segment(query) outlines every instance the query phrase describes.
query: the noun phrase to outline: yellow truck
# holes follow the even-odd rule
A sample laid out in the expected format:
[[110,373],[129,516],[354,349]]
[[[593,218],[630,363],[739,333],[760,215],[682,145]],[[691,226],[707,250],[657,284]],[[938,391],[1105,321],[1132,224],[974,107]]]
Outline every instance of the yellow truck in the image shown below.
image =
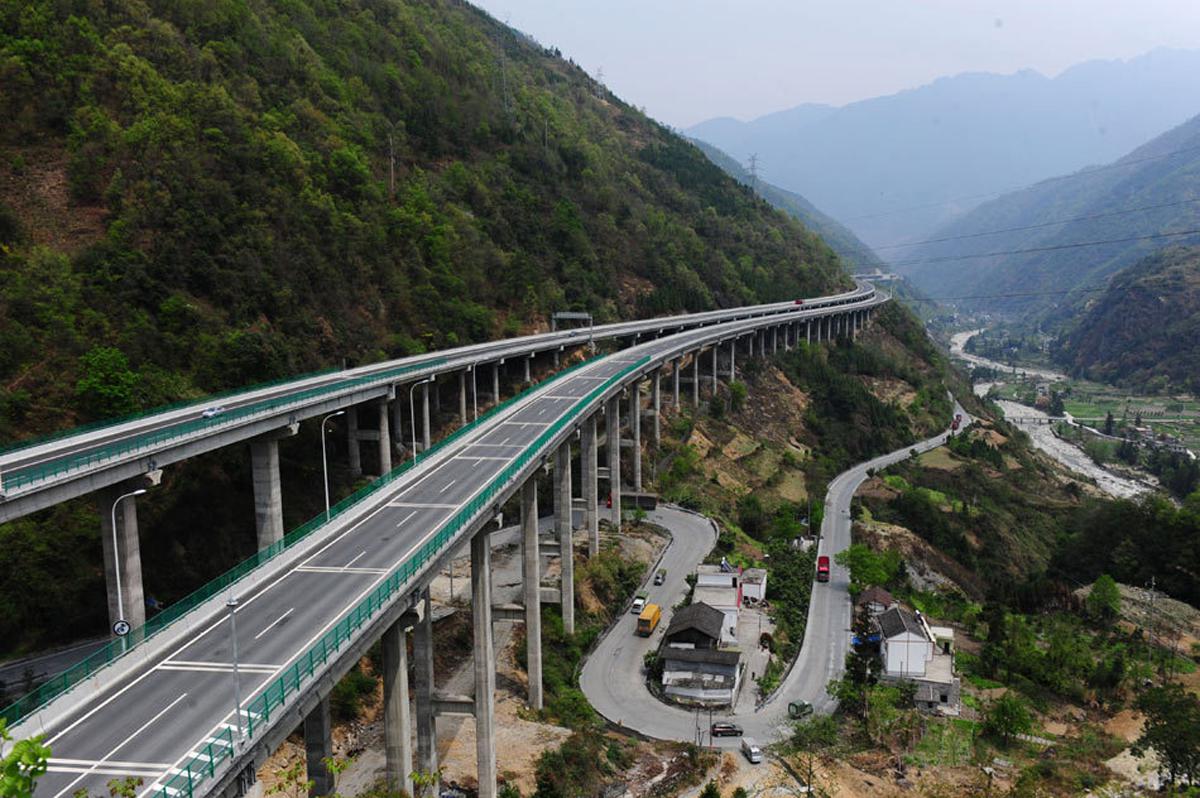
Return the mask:
[[655,604],[647,604],[638,617],[636,629],[636,633],[641,636],[646,637],[650,636],[661,620],[662,612],[660,606]]

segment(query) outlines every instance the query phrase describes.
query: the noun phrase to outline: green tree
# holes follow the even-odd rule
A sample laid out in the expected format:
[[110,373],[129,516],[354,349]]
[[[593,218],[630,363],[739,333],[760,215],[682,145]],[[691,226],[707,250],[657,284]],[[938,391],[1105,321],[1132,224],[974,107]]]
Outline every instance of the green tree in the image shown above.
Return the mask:
[[1111,436],[1114,430],[1115,422],[1114,417],[1110,409],[1106,414],[1104,425],[1104,433]]
[[893,550],[875,552],[863,544],[855,543],[835,555],[835,561],[850,570],[851,582],[851,592],[857,593],[871,585],[883,586],[891,582],[899,572],[901,561],[899,553]]
[[1137,700],[1136,707],[1147,716],[1142,733],[1131,749],[1140,758],[1151,750],[1156,752],[1171,784],[1178,782],[1194,783],[1200,776],[1200,698],[1176,683],[1147,689]]
[[1110,624],[1119,615],[1121,600],[1121,594],[1115,581],[1109,574],[1102,574],[1094,583],[1086,601],[1087,610],[1092,617]]
[[38,778],[46,772],[50,755],[50,748],[43,745],[41,736],[14,742],[7,730],[6,720],[0,719],[0,796],[7,798],[31,798]]
[[1008,746],[1013,738],[1018,735],[1028,733],[1032,727],[1032,717],[1027,706],[1013,691],[1009,690],[1003,695],[990,703],[986,711],[984,723],[984,731],[998,738],[1003,746]]
[[127,414],[136,410],[135,393],[139,379],[137,374],[131,370],[124,352],[112,347],[103,346],[93,348],[80,359],[81,376],[76,384],[76,394],[89,414],[94,418],[105,418]]
[[748,390],[746,385],[739,381],[734,381],[729,384],[731,409],[735,412],[739,412],[742,408],[748,395]]
[[721,792],[715,780],[709,780],[705,785],[700,794],[700,798],[721,798]]

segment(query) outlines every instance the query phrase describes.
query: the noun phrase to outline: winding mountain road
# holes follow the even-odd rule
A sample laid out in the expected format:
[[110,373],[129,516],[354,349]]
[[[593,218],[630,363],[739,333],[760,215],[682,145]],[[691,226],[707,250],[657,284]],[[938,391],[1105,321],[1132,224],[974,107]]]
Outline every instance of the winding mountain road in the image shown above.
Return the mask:
[[[832,713],[837,703],[825,693],[828,682],[841,676],[849,643],[852,615],[848,571],[834,563],[829,583],[814,583],[803,645],[795,663],[771,699],[753,712],[720,715],[720,720],[734,721],[743,727],[744,733],[768,743],[787,733],[787,702],[805,699],[819,712]],[[581,689],[595,709],[608,720],[646,737],[693,742],[697,735],[697,713],[660,702],[649,695],[644,685],[642,662],[645,652],[657,647],[670,621],[665,617],[650,639],[634,636],[635,617],[627,614],[620,616],[585,663],[580,679]],[[648,588],[649,601],[670,607],[684,596],[684,576],[694,571],[716,541],[716,531],[709,519],[664,505],[647,519],[666,528],[674,538],[662,558],[669,577],[663,586]],[[913,450],[923,452],[945,444],[950,434],[949,430],[931,438],[854,466],[831,481],[826,497],[819,554],[832,556],[850,545],[852,498],[871,470],[885,468],[908,457]],[[737,738],[719,738],[713,741],[716,746],[731,748],[739,745]],[[953,412],[962,414],[964,428],[973,421],[956,401]]]

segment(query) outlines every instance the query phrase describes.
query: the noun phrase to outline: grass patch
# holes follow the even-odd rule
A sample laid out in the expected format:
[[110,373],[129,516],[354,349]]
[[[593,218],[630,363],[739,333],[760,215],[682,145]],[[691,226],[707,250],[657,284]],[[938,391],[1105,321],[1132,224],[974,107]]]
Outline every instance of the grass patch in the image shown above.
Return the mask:
[[910,764],[915,764],[923,767],[940,766],[958,766],[968,764],[972,759],[977,723],[968,720],[953,718],[942,720],[931,720],[927,723],[925,732],[909,757]]

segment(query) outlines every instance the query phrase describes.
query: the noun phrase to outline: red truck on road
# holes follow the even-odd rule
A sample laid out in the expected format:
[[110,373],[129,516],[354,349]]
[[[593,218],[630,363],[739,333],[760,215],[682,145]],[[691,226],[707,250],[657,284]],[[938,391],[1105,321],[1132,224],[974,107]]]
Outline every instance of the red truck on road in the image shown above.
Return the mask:
[[819,582],[828,582],[830,578],[830,558],[824,554],[818,557],[817,565],[816,580]]

